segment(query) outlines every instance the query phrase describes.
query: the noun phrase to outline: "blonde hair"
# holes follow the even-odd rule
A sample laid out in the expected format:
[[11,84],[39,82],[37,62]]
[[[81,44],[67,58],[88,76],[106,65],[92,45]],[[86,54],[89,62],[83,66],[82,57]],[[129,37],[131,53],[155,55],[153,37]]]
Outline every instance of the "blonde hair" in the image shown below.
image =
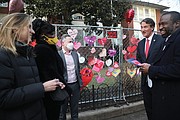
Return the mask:
[[10,14],[1,19],[0,24],[0,47],[3,48],[7,50],[9,50],[15,54],[17,54],[15,44],[15,39],[16,41],[19,33],[20,35],[21,30],[26,26],[28,25],[31,19],[29,15],[28,14],[20,13],[12,13],[14,14]]

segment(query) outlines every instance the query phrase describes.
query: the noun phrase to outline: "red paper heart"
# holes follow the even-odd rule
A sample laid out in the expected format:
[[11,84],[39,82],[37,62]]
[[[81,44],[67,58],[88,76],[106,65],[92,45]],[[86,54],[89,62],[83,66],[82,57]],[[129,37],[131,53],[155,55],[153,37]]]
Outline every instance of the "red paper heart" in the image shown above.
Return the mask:
[[101,38],[103,39],[98,39],[98,43],[101,45],[104,45],[106,43],[107,39],[105,38]]
[[112,72],[106,71],[106,76],[108,77],[112,76]]
[[137,48],[137,46],[128,46],[127,49],[128,52],[133,53]]
[[97,58],[96,58],[93,56],[89,56],[88,59],[88,65],[90,65],[90,66],[95,64],[97,62]]
[[115,70],[117,68],[119,68],[118,62],[114,62],[113,68],[114,66]]

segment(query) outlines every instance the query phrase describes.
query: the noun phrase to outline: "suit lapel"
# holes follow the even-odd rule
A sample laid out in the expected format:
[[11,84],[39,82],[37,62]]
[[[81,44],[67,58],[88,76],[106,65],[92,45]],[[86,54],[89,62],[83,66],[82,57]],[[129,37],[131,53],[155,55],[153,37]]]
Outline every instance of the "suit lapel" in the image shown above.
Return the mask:
[[60,52],[59,50],[59,55],[60,55],[63,61],[65,69],[67,69],[67,67],[65,57],[62,49]]

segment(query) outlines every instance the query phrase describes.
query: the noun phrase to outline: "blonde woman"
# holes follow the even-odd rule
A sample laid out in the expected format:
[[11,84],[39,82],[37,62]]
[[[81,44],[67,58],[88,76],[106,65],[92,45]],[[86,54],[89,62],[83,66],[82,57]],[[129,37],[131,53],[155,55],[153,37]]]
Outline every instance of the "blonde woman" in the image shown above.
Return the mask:
[[3,18],[0,22],[0,80],[0,120],[47,120],[47,119],[44,107],[43,98],[45,92],[54,91],[59,85],[62,89],[64,86],[58,79],[54,79],[43,83],[40,82],[38,70],[35,62],[34,55],[32,52],[32,48],[27,44],[30,42],[32,34],[34,33],[32,26],[31,19],[29,15],[22,13],[13,13]]

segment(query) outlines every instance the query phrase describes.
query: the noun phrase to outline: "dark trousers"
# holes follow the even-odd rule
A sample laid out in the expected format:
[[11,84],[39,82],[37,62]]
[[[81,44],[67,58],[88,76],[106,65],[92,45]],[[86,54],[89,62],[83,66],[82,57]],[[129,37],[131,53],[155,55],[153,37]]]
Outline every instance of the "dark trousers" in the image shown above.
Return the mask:
[[78,104],[80,96],[80,88],[78,82],[72,84],[68,84],[68,85],[72,90],[72,95],[67,99],[65,101],[61,108],[60,119],[61,120],[66,120],[66,114],[68,106],[68,101],[70,104],[71,120],[78,120]]
[[143,96],[145,109],[147,114],[148,120],[152,120],[152,88],[149,88],[148,83],[147,85],[147,81],[142,87]]

